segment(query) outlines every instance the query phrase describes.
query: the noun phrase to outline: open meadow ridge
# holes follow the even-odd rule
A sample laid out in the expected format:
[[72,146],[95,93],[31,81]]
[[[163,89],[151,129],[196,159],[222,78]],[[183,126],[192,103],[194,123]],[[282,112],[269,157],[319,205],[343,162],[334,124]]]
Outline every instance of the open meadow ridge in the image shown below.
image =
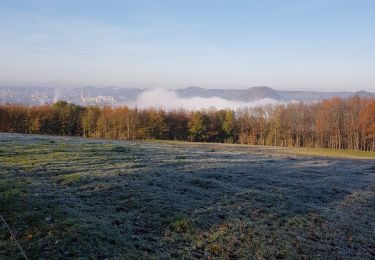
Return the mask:
[[[197,259],[223,258],[272,259],[278,258],[297,259],[354,259],[375,259],[375,153],[337,152],[326,150],[289,149],[285,148],[175,142],[117,141],[0,133],[0,213],[8,223],[29,258],[64,259],[74,258],[163,259],[178,258]],[[0,225],[0,259],[20,258],[21,254],[7,230]]]

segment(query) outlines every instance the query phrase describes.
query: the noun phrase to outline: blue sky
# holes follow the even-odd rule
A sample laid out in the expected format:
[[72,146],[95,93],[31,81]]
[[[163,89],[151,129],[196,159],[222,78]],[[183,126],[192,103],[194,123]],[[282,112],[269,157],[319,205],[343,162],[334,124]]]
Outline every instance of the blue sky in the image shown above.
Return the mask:
[[198,86],[210,88],[242,88],[264,85],[279,89],[324,90],[366,90],[375,91],[375,1],[369,0],[270,0],[254,1],[226,0],[149,1],[143,0],[132,1],[24,0],[1,0],[0,8],[0,85],[84,86],[153,87],[179,88],[189,86]]

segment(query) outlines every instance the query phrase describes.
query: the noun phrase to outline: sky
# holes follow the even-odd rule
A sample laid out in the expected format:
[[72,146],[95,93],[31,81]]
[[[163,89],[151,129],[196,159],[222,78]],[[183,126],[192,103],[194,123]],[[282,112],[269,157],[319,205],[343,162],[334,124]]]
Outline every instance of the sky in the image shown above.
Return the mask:
[[0,85],[33,86],[99,86],[155,88],[181,88],[189,86],[198,86],[208,88],[246,88],[254,86],[268,86],[276,89],[334,91],[353,91],[362,90],[375,91],[375,0],[266,0],[258,1],[224,0],[136,0],[132,1],[108,0],[104,1],[88,0],[0,0]]

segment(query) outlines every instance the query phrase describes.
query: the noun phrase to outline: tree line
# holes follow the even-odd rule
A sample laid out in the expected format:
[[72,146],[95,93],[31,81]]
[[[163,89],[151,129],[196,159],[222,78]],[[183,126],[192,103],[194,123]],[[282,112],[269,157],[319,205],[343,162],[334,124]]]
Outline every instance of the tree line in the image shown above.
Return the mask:
[[77,136],[93,138],[118,139],[124,140],[151,139],[237,143],[255,145],[310,147],[375,151],[375,99],[367,99],[356,96],[348,99],[335,98],[313,103],[292,103],[249,108],[242,108],[235,111],[230,109],[219,110],[213,109],[191,111],[180,109],[167,111],[160,108],[137,109],[125,106],[116,108],[108,107],[84,107],[60,101],[51,105],[32,106],[7,104],[0,106],[0,131],[7,132]]

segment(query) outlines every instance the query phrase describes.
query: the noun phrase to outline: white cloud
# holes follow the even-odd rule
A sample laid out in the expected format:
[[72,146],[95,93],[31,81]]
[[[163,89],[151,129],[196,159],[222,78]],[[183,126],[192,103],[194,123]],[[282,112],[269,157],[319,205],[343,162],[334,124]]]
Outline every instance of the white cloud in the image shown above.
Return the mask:
[[168,110],[182,108],[190,110],[205,109],[212,107],[214,107],[217,109],[224,109],[228,108],[233,109],[237,109],[243,107],[252,107],[261,106],[269,104],[277,104],[279,101],[270,98],[260,99],[254,102],[247,102],[227,100],[219,97],[212,97],[206,98],[200,97],[184,98],[178,97],[176,93],[172,90],[168,90],[159,88],[143,91],[138,97],[134,105],[140,108],[154,107],[167,109]]

